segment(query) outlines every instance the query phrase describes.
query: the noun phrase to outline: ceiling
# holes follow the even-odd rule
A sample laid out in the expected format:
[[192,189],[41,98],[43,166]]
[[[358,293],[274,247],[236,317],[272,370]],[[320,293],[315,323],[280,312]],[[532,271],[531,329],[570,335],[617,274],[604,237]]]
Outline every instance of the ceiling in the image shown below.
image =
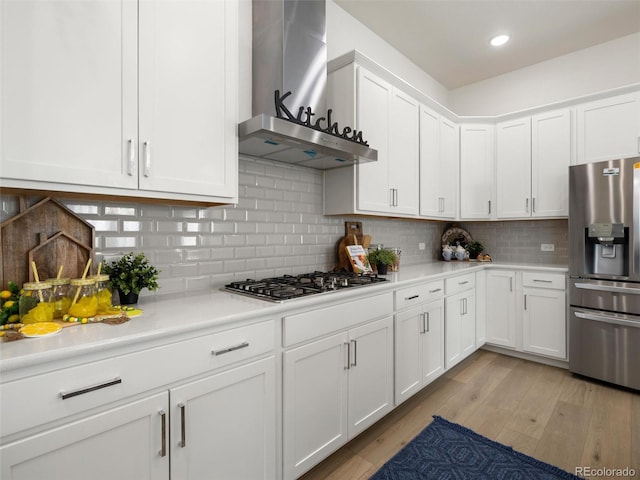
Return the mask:
[[[640,31],[640,0],[500,0],[496,1],[478,0],[333,0],[341,7],[447,88],[453,89]],[[511,38],[510,43],[498,48],[490,47],[489,38],[498,33],[507,33]]]

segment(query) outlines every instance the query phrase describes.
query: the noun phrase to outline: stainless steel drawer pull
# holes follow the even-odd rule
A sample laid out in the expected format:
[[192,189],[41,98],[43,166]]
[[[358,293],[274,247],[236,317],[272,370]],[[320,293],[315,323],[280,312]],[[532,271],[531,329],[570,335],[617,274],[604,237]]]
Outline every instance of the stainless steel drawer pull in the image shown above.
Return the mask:
[[633,320],[628,320],[611,315],[601,315],[578,312],[575,312],[575,316],[578,318],[612,324],[628,327],[636,328],[640,328],[640,322]]
[[429,293],[436,293],[442,290],[441,288],[435,288],[437,289],[429,290]]
[[212,350],[212,355],[216,356],[232,352],[241,349],[249,347],[249,342],[246,342],[246,341],[239,344],[221,349],[217,350]]
[[533,282],[546,283],[553,283],[553,281],[551,280],[537,279],[533,279]]
[[344,368],[345,370],[349,370],[350,368],[351,347],[351,343],[349,342],[344,342],[345,347],[346,345],[347,353],[346,365]]
[[417,295],[408,296],[410,297],[405,297],[405,300],[412,300],[418,298],[419,298],[419,294],[415,294]]
[[159,453],[161,457],[165,457],[167,453],[166,444],[166,411],[162,410],[158,412],[161,417],[161,449]]
[[615,286],[595,284],[579,283],[575,283],[575,287],[579,289],[592,290],[597,291],[612,292],[632,294],[640,295],[640,288],[621,287]]
[[458,281],[458,285],[464,285],[469,283],[469,281],[465,281],[467,280],[459,282]]
[[186,417],[185,413],[186,407],[182,402],[177,405],[179,409],[180,407],[181,429],[181,439],[178,445],[182,448],[186,447]]
[[60,396],[63,400],[91,392],[101,389],[123,383],[120,377],[116,377],[115,379],[102,383],[91,386],[77,390],[69,392],[61,392]]

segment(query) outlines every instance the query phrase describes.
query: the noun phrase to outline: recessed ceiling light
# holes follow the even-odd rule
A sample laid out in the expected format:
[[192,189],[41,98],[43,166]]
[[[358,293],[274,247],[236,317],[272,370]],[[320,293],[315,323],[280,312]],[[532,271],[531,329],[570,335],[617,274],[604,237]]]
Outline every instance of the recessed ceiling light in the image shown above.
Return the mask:
[[507,43],[510,39],[509,35],[503,34],[502,35],[498,35],[491,38],[490,43],[493,46],[498,47],[496,46],[501,46]]

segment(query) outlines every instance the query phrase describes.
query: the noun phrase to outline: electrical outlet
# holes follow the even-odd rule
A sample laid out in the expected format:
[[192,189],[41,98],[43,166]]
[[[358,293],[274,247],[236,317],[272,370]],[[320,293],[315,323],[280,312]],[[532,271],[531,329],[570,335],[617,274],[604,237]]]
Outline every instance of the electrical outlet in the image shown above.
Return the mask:
[[553,244],[543,244],[545,243],[541,244],[541,251],[550,252],[556,251],[555,250],[555,245]]
[[421,242],[420,242],[418,247],[420,251],[421,250],[425,250],[426,246],[426,244]]

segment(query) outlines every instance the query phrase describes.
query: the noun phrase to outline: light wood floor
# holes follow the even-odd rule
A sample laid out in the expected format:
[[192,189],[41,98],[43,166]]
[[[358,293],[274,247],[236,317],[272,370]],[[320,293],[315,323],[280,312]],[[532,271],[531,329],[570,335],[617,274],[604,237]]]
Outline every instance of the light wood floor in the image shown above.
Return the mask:
[[640,393],[573,376],[566,370],[480,350],[445,374],[306,474],[300,480],[349,480],[366,479],[431,422],[432,415],[439,415],[531,456],[574,473],[576,467],[605,468],[635,468],[635,477],[592,476],[588,478],[632,478],[640,480]]

